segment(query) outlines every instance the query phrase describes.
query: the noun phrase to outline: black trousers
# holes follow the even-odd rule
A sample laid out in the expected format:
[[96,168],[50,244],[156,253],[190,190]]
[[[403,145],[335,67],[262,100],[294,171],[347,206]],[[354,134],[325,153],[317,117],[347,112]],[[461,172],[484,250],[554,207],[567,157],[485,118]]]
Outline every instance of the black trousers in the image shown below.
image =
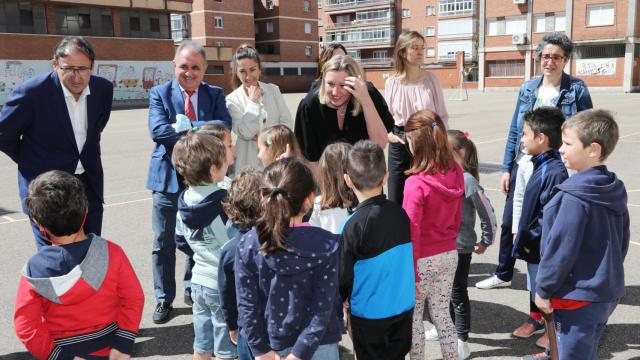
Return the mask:
[[[389,173],[388,182],[388,198],[402,206],[404,186],[407,177],[404,172],[410,167],[411,161],[411,155],[408,149],[408,145],[400,143],[389,143],[388,156],[388,169]],[[394,126],[393,133],[403,138],[404,138],[404,131],[397,127]]]
[[505,203],[501,227],[501,231],[499,255],[499,262],[495,272],[496,276],[503,281],[511,281],[513,276],[515,263],[516,259],[511,256],[513,245],[513,234],[512,230],[513,214],[513,199],[515,187],[515,183],[518,167],[516,162],[511,171],[509,185],[509,189]]
[[365,319],[350,315],[354,349],[357,360],[403,360],[410,350],[411,346],[413,309],[391,318],[379,319]]
[[458,253],[458,264],[455,275],[453,284],[451,301],[450,306],[450,311],[451,317],[455,325],[457,335],[460,340],[467,341],[469,337],[471,314],[470,302],[468,292],[468,278],[472,256],[472,253],[464,254]]

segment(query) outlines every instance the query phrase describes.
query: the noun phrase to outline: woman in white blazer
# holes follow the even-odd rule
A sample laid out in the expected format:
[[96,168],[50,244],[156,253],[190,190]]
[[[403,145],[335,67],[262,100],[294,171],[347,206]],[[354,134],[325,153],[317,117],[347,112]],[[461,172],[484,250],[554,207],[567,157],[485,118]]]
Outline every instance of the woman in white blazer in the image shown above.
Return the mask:
[[226,105],[232,118],[232,130],[237,135],[236,146],[237,157],[235,163],[235,169],[236,173],[249,166],[260,167],[260,162],[257,157],[258,151],[257,138],[262,129],[279,124],[292,128],[293,120],[280,91],[276,85],[259,81],[262,69],[259,55],[255,48],[245,44],[237,49],[231,61],[232,79],[232,84],[235,90],[226,97]]

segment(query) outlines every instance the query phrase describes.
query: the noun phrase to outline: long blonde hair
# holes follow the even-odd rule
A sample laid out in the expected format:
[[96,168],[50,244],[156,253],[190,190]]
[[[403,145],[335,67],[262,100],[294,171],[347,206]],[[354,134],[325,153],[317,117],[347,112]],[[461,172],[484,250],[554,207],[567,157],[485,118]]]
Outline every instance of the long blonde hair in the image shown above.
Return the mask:
[[[325,78],[328,71],[340,71],[345,72],[354,77],[359,77],[364,81],[366,81],[364,72],[358,63],[351,57],[347,55],[337,55],[327,61],[322,68],[322,78],[319,93],[319,99],[321,104],[325,105],[328,101],[325,91]],[[352,116],[357,116],[362,109],[361,104],[351,95],[351,101],[353,104]]]
[[425,39],[422,34],[416,31],[405,31],[400,34],[397,40],[394,51],[393,58],[393,69],[396,75],[401,75],[405,74],[406,70],[406,59],[407,49],[417,40],[421,40],[425,43]]

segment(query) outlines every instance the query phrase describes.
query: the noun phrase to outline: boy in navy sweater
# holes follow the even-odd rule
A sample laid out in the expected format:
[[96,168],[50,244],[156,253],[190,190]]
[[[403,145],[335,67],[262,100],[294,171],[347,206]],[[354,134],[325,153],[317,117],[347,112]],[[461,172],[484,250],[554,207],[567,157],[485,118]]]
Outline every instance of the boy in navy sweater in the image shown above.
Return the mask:
[[402,360],[411,348],[412,318],[415,296],[415,284],[413,266],[413,258],[409,219],[402,207],[387,199],[382,191],[387,175],[383,149],[371,141],[360,141],[349,151],[344,178],[347,184],[356,194],[359,204],[344,225],[342,235],[340,275],[339,280],[342,299],[349,303],[354,350],[358,359]]
[[[515,235],[512,256],[527,262],[527,287],[529,291],[530,317],[511,334],[516,337],[528,338],[537,333],[544,332],[544,325],[541,314],[534,302],[535,280],[540,260],[540,246],[543,212],[543,208],[552,197],[553,188],[564,181],[568,176],[567,172],[560,155],[557,151],[561,144],[561,128],[564,121],[564,114],[556,107],[540,107],[525,114],[524,132],[521,141],[528,154],[532,156],[533,172],[526,187],[518,230]],[[545,348],[548,344],[548,338],[544,336],[537,340],[536,345]]]
[[579,359],[584,360],[596,359],[599,340],[608,318],[624,293],[624,271],[623,262],[628,249],[630,237],[630,226],[625,185],[603,164],[616,145],[619,136],[618,126],[609,112],[602,110],[587,110],[572,117],[563,126],[561,153],[568,168],[577,172],[557,188],[557,193],[545,208],[542,230],[541,262],[536,281],[536,305],[547,314],[553,312],[557,330],[559,357],[563,360]]

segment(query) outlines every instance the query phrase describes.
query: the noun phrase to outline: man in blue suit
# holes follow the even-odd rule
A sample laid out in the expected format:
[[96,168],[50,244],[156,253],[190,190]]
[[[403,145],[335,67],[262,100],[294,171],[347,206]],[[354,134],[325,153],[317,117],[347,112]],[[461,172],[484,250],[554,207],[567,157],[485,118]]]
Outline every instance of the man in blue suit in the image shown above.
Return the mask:
[[[175,268],[176,257],[175,232],[178,196],[186,188],[171,162],[172,149],[181,136],[172,125],[176,123],[176,114],[183,114],[191,119],[193,127],[215,122],[224,124],[231,130],[231,118],[226,108],[224,92],[221,88],[205,84],[203,80],[207,65],[205,52],[202,46],[194,42],[184,41],[176,50],[174,61],[176,79],[150,89],[148,124],[151,137],[155,144],[150,160],[147,188],[153,192],[152,224],[154,235],[152,258],[155,297],[157,304],[153,317],[154,323],[164,323],[168,321],[176,293]],[[184,280],[185,288],[184,299],[187,304],[191,306],[190,286],[192,259],[187,258]]]
[[[29,182],[40,174],[55,169],[73,174],[82,181],[90,206],[83,226],[86,233],[101,234],[103,207],[103,171],[100,154],[100,143],[101,133],[109,120],[112,103],[113,85],[106,79],[92,75],[95,53],[90,43],[83,37],[70,36],[64,38],[54,49],[52,64],[54,71],[34,77],[14,89],[0,113],[0,150],[17,163],[19,192],[25,214],[24,200]],[[32,222],[37,248],[49,244],[48,235],[42,227]]]

